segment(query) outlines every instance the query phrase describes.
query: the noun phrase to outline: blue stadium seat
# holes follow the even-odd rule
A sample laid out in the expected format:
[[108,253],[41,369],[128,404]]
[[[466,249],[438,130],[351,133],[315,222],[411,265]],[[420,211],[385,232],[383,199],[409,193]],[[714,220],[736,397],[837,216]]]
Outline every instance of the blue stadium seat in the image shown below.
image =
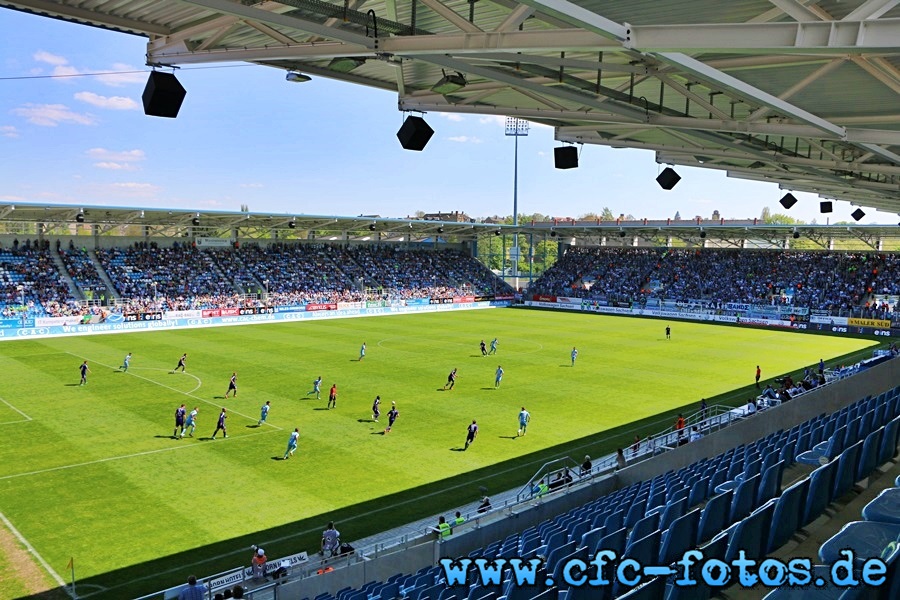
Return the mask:
[[662,530],[668,529],[674,521],[684,515],[687,509],[688,502],[686,497],[674,502],[674,503],[667,505],[662,514],[659,527]]
[[400,596],[400,586],[399,582],[394,582],[389,584],[382,588],[379,596],[380,600],[392,600]]
[[860,481],[868,477],[877,466],[877,462],[879,446],[883,429],[879,429],[870,433],[866,437],[861,450],[856,473],[856,481]]
[[[629,544],[625,551],[624,556],[634,559],[643,565],[648,565],[655,564],[659,554],[661,537],[661,532],[657,530],[645,537]],[[627,585],[617,580],[612,588],[615,596],[621,595],[626,590],[632,587]]]
[[739,551],[744,550],[748,558],[756,559],[764,555],[763,550],[765,535],[771,523],[774,501],[771,501],[739,522],[732,528],[725,560],[730,563],[737,557]]
[[605,531],[605,527],[598,527],[586,532],[582,537],[579,545],[586,548],[591,552],[596,551],[599,547],[600,540],[604,535]]
[[801,526],[806,526],[822,514],[831,501],[831,495],[833,488],[834,475],[836,470],[837,461],[833,461],[825,465],[821,466],[813,471],[810,476],[809,490],[803,510],[803,516],[801,520]]
[[844,439],[846,436],[846,430],[842,429],[837,431],[830,437],[826,443],[819,445],[812,449],[802,453],[796,457],[796,462],[809,465],[818,466],[823,463],[822,459],[831,460],[840,454],[844,448]]
[[600,548],[614,551],[618,555],[622,555],[625,549],[626,537],[626,530],[623,528],[606,534],[600,541]]
[[776,497],[780,491],[784,464],[781,460],[772,464],[763,472],[756,499],[756,505],[759,506],[770,499]]
[[755,475],[739,484],[735,490],[729,514],[729,520],[733,523],[738,521],[749,515],[753,508],[757,495],[760,479],[760,475]]
[[862,513],[863,518],[867,521],[900,524],[900,488],[893,487],[882,490],[876,498],[871,501],[863,508]]
[[832,498],[837,499],[848,493],[852,488],[855,481],[856,468],[858,463],[860,453],[863,443],[858,441],[845,449],[838,458],[838,467],[835,476]]
[[697,543],[701,543],[711,539],[725,528],[727,523],[730,512],[730,507],[732,502],[733,492],[729,491],[712,497],[703,509],[699,525]]
[[659,555],[659,564],[664,565],[672,564],[684,551],[695,547],[699,525],[701,510],[697,508],[677,519],[673,523],[664,533]]
[[642,499],[634,502],[629,508],[624,523],[624,527],[631,529],[639,520],[645,516],[646,499]]
[[900,524],[892,523],[879,523],[868,521],[855,521],[847,524],[836,534],[824,542],[819,550],[819,558],[826,564],[832,564],[837,560],[844,557],[840,554],[841,550],[849,549],[854,551],[854,563],[860,566],[868,558],[881,556],[888,545],[900,539]]
[[898,433],[900,433],[900,416],[889,421],[884,427],[884,431],[882,437],[882,441],[878,452],[877,465],[883,465],[893,458],[896,454],[898,438]]
[[624,518],[625,514],[623,510],[618,510],[612,514],[607,517],[603,524],[607,531],[614,531],[623,527],[624,525]]
[[785,489],[776,501],[773,514],[772,523],[768,536],[767,551],[771,552],[787,543],[797,530],[802,526],[800,522],[803,514],[803,504],[807,498],[810,481],[808,477]]
[[656,512],[640,520],[635,525],[630,532],[628,537],[629,543],[645,537],[654,531],[660,529],[659,525],[660,521],[660,512]]
[[707,499],[707,495],[708,483],[704,478],[700,477],[692,484],[688,500],[688,506],[691,507],[696,506],[703,502]]

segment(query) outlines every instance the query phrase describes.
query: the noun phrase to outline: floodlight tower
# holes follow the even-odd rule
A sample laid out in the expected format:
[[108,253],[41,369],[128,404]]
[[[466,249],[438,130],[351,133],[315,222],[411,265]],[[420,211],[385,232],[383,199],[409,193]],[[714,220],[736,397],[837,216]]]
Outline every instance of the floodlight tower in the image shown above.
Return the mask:
[[[514,160],[514,178],[513,201],[513,207],[514,227],[518,226],[517,192],[518,184],[518,138],[527,136],[529,132],[529,122],[524,120],[513,117],[507,117],[505,131],[505,135],[514,137],[515,141]],[[513,244],[510,254],[516,291],[519,287],[518,274],[519,249],[518,244],[518,233],[514,231]]]

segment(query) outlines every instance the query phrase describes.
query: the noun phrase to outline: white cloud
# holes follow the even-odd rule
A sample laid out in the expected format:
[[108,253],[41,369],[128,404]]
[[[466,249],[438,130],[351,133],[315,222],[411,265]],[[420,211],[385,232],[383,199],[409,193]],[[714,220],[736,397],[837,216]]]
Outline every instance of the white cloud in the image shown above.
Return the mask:
[[487,115],[479,118],[479,123],[485,125],[489,125],[491,124],[499,126],[505,127],[506,123],[506,117],[497,115]]
[[61,123],[85,125],[93,125],[97,123],[96,118],[89,114],[75,112],[71,110],[66,106],[61,104],[39,104],[27,103],[22,106],[11,111],[12,113],[27,119],[30,123],[41,126],[56,126]]
[[94,148],[87,150],[86,154],[93,159],[101,161],[109,161],[123,163],[130,163],[144,160],[146,156],[143,150],[138,149],[122,151],[114,151],[103,148]]
[[90,92],[79,92],[74,95],[75,99],[79,100],[100,108],[115,110],[136,110],[140,107],[133,99],[125,97],[117,96],[106,97]]
[[154,184],[138,182],[119,182],[117,183],[110,184],[112,187],[121,189],[141,192],[150,191],[155,191],[160,188]]
[[80,69],[70,64],[67,58],[44,51],[38,51],[33,56],[33,60],[54,66],[52,75],[58,77],[64,82],[70,77],[96,73],[95,78],[106,86],[119,87],[125,85],[143,83],[146,79],[146,73],[143,69],[124,63],[114,63],[107,69]]
[[17,128],[14,126],[6,125],[8,126],[0,126],[0,135],[11,138],[18,138],[19,134]]
[[454,122],[461,122],[465,120],[463,116],[459,114],[453,113],[437,113],[440,117],[448,120]]
[[464,136],[454,136],[452,137],[448,137],[447,139],[454,142],[461,143],[471,143],[478,144],[482,143],[482,140],[476,137]]
[[100,162],[96,162],[93,166],[104,169],[112,170],[133,171],[137,170],[137,167],[135,165],[127,163],[119,163],[107,161]]
[[52,72],[53,76],[62,78],[61,81],[66,81],[66,79],[81,74],[81,72],[76,68],[70,65],[62,65],[58,66],[55,66]]
[[5,201],[11,201],[16,202],[25,201],[25,198],[20,196],[10,195],[0,195],[0,200]]
[[64,57],[41,50],[33,54],[33,59],[39,62],[47,63],[52,65],[59,66],[68,64],[68,60]]
[[147,73],[142,69],[123,63],[114,63],[109,70],[117,72],[113,73],[106,73],[98,75],[97,79],[104,84],[113,87],[118,87],[131,84],[144,84],[147,79]]

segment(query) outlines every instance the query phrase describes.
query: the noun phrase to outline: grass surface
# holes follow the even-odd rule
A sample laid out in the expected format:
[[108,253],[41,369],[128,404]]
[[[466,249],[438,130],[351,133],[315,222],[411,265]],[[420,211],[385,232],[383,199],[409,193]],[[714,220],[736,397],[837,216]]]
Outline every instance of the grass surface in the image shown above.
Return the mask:
[[[107,588],[95,597],[121,598],[180,584],[188,573],[208,574],[243,564],[249,543],[265,544],[269,557],[316,549],[325,521],[336,518],[347,541],[475,500],[481,484],[494,491],[522,485],[545,459],[568,453],[580,460],[586,449],[595,455],[626,442],[639,430],[645,435],[662,427],[649,424],[705,397],[745,403],[758,363],[766,379],[872,346],[868,340],[675,322],[671,341],[664,340],[664,321],[517,310],[476,311],[24,341],[0,344],[0,367],[6,375],[0,408],[0,510],[58,573],[74,556],[84,593]],[[201,410],[194,439],[172,440],[175,408],[182,403]],[[221,407],[228,408],[228,439],[209,440]],[[517,415],[523,404],[533,414],[527,437],[516,438]],[[281,460],[290,431],[300,428],[299,450],[291,460]],[[477,342],[499,337],[499,354],[482,358]],[[466,426],[477,418],[480,437],[463,452]],[[392,400],[401,414],[391,434],[382,433]],[[232,371],[238,372],[239,396],[222,400]],[[371,403],[377,393],[383,398],[381,423],[371,421]],[[78,365],[86,358],[91,368],[87,386],[78,386]],[[305,395],[317,375],[323,376],[321,401]],[[0,580],[0,597],[15,597],[22,587]],[[455,390],[441,389],[451,368],[460,369]],[[260,406],[269,400],[272,406],[267,425],[257,426]],[[187,374],[170,373],[183,351],[188,353]],[[325,409],[330,384],[338,385],[337,409]],[[128,374],[116,370],[127,351],[134,354]],[[499,364],[506,371],[500,389],[494,389],[494,372]],[[574,368],[568,359],[573,345],[580,351]],[[358,362],[359,346],[367,341],[367,358]]]

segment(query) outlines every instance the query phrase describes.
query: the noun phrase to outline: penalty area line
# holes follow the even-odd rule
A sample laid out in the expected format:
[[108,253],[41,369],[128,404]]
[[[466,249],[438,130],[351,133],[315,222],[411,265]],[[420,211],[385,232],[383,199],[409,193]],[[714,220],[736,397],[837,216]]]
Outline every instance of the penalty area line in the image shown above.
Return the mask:
[[[165,452],[195,448],[205,447],[207,445],[200,443],[198,444],[180,445],[135,453],[126,455],[108,457],[85,462],[46,468],[33,471],[0,476],[0,481],[17,478],[86,466],[149,455]],[[272,431],[265,431],[256,433],[244,434],[236,437],[232,436],[226,439],[233,440],[241,440],[262,435],[267,435],[276,432]]]
[[[149,378],[127,371],[124,373],[159,386],[174,392],[194,399],[215,407],[221,407],[222,404],[214,402],[193,394],[194,389],[190,392],[185,392]],[[67,351],[69,355],[80,359],[92,361],[96,364],[111,369],[116,369],[113,366],[79,355]],[[258,421],[257,417],[253,417],[229,408],[229,412],[245,418],[251,421]],[[266,425],[278,431],[283,431],[283,428],[270,424],[266,421]],[[201,380],[195,376],[190,375],[198,381]]]
[[11,409],[21,415],[25,419],[14,421],[4,422],[0,423],[0,425],[17,423],[28,422],[33,420],[32,418],[11,404],[1,397],[0,398],[0,402],[2,402]]
[[28,541],[13,525],[3,513],[0,513],[0,520],[4,525],[18,540],[26,549],[30,553],[34,556],[41,565],[59,586],[63,588],[71,595],[66,583],[62,578],[37,551]]

